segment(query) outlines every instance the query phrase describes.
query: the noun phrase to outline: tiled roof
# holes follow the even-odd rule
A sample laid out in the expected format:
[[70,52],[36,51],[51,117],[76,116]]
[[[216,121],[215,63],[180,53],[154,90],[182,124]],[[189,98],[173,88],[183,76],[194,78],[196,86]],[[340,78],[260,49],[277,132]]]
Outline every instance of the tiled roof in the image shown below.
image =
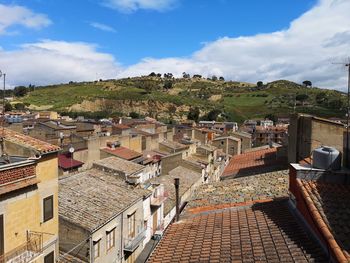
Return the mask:
[[177,262],[296,262],[328,262],[321,248],[310,237],[299,224],[288,209],[287,200],[281,200],[255,204],[250,207],[243,207],[212,211],[199,213],[171,225],[151,256],[148,262],[158,263]]
[[205,207],[221,204],[227,204],[242,203],[250,201],[270,199],[288,196],[288,183],[289,181],[288,170],[283,170],[269,173],[231,179],[213,183],[202,185],[196,189],[192,199],[188,204],[186,208]]
[[84,172],[69,176],[64,177],[59,180],[59,216],[88,230],[92,231],[106,223],[108,220],[122,212],[139,199],[141,200],[149,191],[142,189],[134,188],[129,186],[117,177],[103,172],[97,169],[93,169]]
[[344,262],[350,262],[350,185],[326,183],[297,179],[303,191],[304,198],[307,199],[307,203],[309,210],[313,212],[314,220],[317,224],[318,229],[327,230],[328,234],[326,238],[329,245],[334,251],[340,250],[343,255]]
[[178,167],[170,171],[168,175],[164,175],[150,179],[150,183],[160,184],[164,184],[164,189],[167,195],[167,198],[164,204],[164,215],[168,214],[172,209],[175,205],[175,194],[174,179],[179,177],[180,181],[179,193],[181,197],[190,187],[201,179],[201,174],[188,169],[181,166]]
[[229,163],[226,167],[222,175],[222,178],[237,177],[268,172],[276,170],[280,170],[287,167],[287,163],[286,158],[282,158],[277,156],[277,148],[270,148],[252,152],[244,153],[240,155],[236,155],[232,157]]
[[144,169],[144,166],[141,165],[136,163],[119,158],[115,157],[108,157],[94,162],[94,166],[96,167],[100,167],[112,170],[119,171],[123,172],[129,175],[140,171]]
[[0,136],[4,136],[6,142],[7,141],[16,144],[29,149],[40,154],[45,154],[53,152],[56,152],[60,150],[60,147],[34,138],[20,133],[18,133],[9,129],[3,128],[5,129],[0,129]]
[[142,156],[142,154],[133,150],[127,148],[122,146],[120,146],[113,149],[108,147],[100,149],[103,151],[126,160],[131,160]]
[[63,169],[68,169],[72,168],[81,167],[84,163],[69,157],[68,157],[64,154],[59,154],[58,157],[58,166]]

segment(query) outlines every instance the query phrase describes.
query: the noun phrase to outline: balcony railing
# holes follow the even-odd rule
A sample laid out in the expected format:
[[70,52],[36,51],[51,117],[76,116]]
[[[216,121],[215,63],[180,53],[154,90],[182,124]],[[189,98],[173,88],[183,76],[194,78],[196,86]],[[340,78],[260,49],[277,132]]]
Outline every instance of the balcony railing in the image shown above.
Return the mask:
[[28,233],[27,236],[27,242],[4,254],[0,256],[0,263],[26,263],[30,262],[40,255],[42,253],[43,245],[43,234],[41,233]]
[[130,237],[125,239],[124,246],[124,251],[130,252],[134,252],[139,245],[145,238],[146,229],[142,228],[139,228],[139,230],[135,237],[130,238]]

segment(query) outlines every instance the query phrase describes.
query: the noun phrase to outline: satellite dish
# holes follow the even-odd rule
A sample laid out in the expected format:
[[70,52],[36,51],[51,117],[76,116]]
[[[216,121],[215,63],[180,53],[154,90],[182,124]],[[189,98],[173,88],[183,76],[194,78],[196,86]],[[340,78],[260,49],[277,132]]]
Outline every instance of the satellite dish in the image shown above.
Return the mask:
[[110,132],[106,132],[106,136],[110,136]]
[[74,153],[75,149],[72,147],[70,147],[69,150],[70,153]]

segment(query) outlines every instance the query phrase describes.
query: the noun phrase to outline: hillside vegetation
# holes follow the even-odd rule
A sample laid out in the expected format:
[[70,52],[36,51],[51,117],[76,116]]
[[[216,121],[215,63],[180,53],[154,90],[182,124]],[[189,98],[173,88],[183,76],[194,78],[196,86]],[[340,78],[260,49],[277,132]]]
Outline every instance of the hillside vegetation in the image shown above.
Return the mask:
[[317,115],[323,117],[343,117],[345,113],[345,94],[338,91],[307,87],[285,80],[281,80],[265,84],[253,84],[230,81],[186,78],[179,79],[155,77],[138,77],[124,79],[62,84],[43,87],[37,87],[22,97],[21,101],[33,109],[50,109],[74,115],[103,116],[115,116],[129,114],[136,115],[148,115],[168,121],[190,118],[223,119],[241,122],[246,119],[264,117],[268,115],[284,116],[295,111]]

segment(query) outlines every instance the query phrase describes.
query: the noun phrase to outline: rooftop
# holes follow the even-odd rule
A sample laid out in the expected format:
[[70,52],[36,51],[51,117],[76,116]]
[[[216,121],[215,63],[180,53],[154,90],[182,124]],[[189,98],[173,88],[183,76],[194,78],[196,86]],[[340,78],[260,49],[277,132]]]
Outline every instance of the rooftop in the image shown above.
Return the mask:
[[94,166],[95,166],[112,170],[119,171],[123,172],[129,175],[134,173],[139,172],[145,168],[141,165],[130,161],[124,160],[120,158],[114,157],[108,157],[94,162]]
[[163,145],[169,148],[176,150],[183,149],[187,149],[188,147],[188,146],[174,141],[170,141],[166,140],[168,141],[163,141],[158,144]]
[[283,197],[288,197],[288,183],[289,181],[288,170],[282,170],[284,171],[279,171],[245,177],[236,178],[208,184],[204,184],[196,189],[192,199],[188,204],[186,208],[194,209],[197,207],[207,207],[221,204],[225,204],[229,206],[233,204],[238,204],[251,201],[271,199]]
[[58,166],[63,169],[70,169],[74,168],[81,167],[84,163],[74,159],[73,158],[68,156],[65,154],[59,154],[58,157]]
[[308,201],[306,202],[310,211],[313,211],[314,218],[318,225],[319,230],[326,227],[333,237],[326,237],[329,239],[333,239],[337,245],[330,245],[333,250],[340,250],[347,262],[350,261],[350,202],[349,204],[350,196],[350,185],[338,184],[306,180],[297,179],[302,190],[304,196]]
[[33,151],[36,153],[41,154],[46,154],[59,151],[60,147],[34,138],[20,133],[18,133],[12,130],[4,128],[0,132],[0,136],[4,137],[5,141],[16,144]]
[[229,209],[210,211],[202,211],[171,225],[151,256],[148,262],[160,262],[164,263],[171,262],[280,262],[284,261],[297,262],[328,262],[320,246],[316,244],[304,230],[288,209],[287,199],[256,203],[251,206],[234,207]]
[[102,148],[101,150],[108,153],[123,159],[127,160],[131,160],[142,156],[142,154],[133,150],[127,148],[122,146],[118,146],[120,147],[110,148],[111,147]]
[[92,169],[87,171],[73,175],[64,177],[59,179],[59,216],[66,220],[82,227],[90,231],[93,231],[108,222],[108,220],[122,212],[134,203],[141,199],[150,192],[148,190],[140,189],[129,186],[123,181],[112,175],[108,174],[96,169]]
[[277,148],[269,148],[256,151],[244,153],[240,155],[236,155],[232,157],[229,163],[226,167],[222,175],[222,179],[228,178],[245,176],[278,170],[284,170],[287,166],[287,162],[286,158],[278,157],[277,152]]
[[168,175],[164,175],[150,179],[150,182],[156,184],[164,184],[164,189],[168,196],[164,204],[164,215],[168,214],[172,209],[175,205],[175,194],[174,179],[179,177],[180,181],[179,193],[181,197],[190,187],[201,179],[201,174],[188,169],[181,166],[178,167],[170,171]]

